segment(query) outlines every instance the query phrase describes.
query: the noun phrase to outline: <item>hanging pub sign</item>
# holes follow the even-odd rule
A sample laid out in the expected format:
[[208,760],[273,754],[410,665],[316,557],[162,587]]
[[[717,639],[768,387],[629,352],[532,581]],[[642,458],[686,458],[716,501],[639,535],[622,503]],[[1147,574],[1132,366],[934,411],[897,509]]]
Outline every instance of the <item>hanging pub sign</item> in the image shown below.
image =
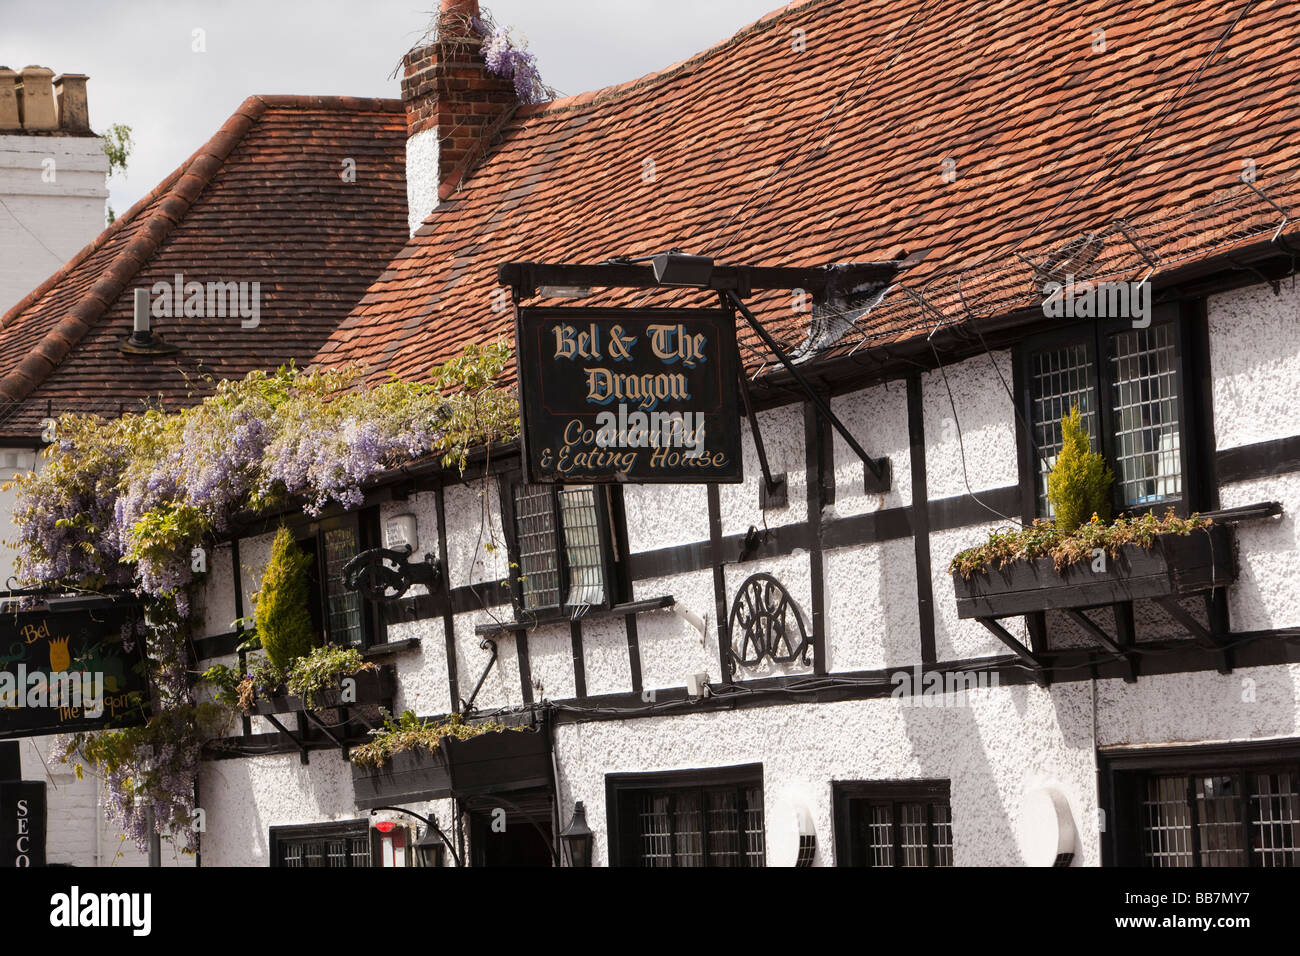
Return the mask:
[[9,781],[0,783],[0,868],[19,868],[42,867],[46,865],[46,786],[44,782]]
[[516,330],[524,453],[530,481],[542,483],[645,483],[738,482],[743,480],[737,395],[737,357],[734,317],[721,310],[664,309],[519,308]]
[[137,606],[116,606],[75,609],[0,613],[0,739],[136,725],[146,721],[149,711],[149,686],[144,654],[144,637],[133,634],[141,611]]

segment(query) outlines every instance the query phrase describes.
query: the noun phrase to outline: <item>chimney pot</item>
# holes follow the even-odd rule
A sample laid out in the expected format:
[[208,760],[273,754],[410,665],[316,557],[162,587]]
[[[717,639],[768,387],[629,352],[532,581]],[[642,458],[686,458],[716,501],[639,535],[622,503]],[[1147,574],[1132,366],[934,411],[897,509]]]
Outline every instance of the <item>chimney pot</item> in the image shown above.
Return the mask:
[[6,67],[0,66],[0,130],[14,130],[21,129],[21,122],[19,114],[17,94],[15,86],[18,74]]
[[23,129],[30,131],[44,131],[57,129],[58,125],[52,83],[53,71],[40,66],[28,66],[23,68],[19,85],[19,110]]
[[440,15],[444,18],[448,16],[476,17],[480,14],[478,0],[441,0]]
[[63,74],[56,77],[53,82],[58,109],[58,124],[60,129],[72,133],[88,134],[91,130],[89,120],[86,87],[88,77],[83,74]]

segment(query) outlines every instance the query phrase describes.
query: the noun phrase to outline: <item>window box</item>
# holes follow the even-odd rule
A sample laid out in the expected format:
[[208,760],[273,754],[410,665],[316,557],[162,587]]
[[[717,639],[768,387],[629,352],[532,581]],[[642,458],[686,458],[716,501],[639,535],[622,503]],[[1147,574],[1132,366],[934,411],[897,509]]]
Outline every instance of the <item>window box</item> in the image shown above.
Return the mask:
[[396,674],[392,665],[383,665],[374,670],[362,670],[350,676],[356,681],[356,700],[341,704],[342,688],[323,692],[316,707],[309,709],[302,698],[287,693],[257,698],[252,713],[263,716],[301,712],[338,707],[368,704],[391,705],[396,689]]
[[413,802],[509,791],[551,785],[552,771],[549,732],[544,727],[525,731],[510,730],[484,734],[465,740],[446,737],[435,751],[414,750],[396,754],[390,762],[380,767],[352,766],[356,805],[362,809]]
[[972,574],[968,579],[954,573],[953,579],[959,618],[996,618],[1056,609],[1102,606],[1135,600],[1177,598],[1231,584],[1235,578],[1232,535],[1228,526],[1217,524],[1187,535],[1159,534],[1150,550],[1135,544],[1125,545],[1115,558],[1107,557],[1104,571],[1094,571],[1091,561],[1078,562],[1058,574],[1050,557],[1016,561],[1002,568]]

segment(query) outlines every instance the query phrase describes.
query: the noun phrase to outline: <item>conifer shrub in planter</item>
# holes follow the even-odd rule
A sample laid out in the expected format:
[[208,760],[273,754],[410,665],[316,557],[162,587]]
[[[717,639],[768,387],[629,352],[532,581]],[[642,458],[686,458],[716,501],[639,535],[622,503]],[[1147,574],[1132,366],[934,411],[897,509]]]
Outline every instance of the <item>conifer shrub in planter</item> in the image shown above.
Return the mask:
[[375,733],[371,742],[351,750],[356,805],[362,809],[403,802],[436,799],[549,785],[551,781],[550,739],[546,727],[508,727],[500,721],[468,723],[457,713],[438,721],[421,721],[408,710],[396,721],[389,717],[381,731]]
[[315,642],[309,607],[310,591],[308,572],[312,558],[299,547],[289,529],[282,525],[278,530],[273,541],[269,561],[265,569],[260,589],[254,598],[256,630],[269,662],[283,672],[296,660],[310,653]]
[[1055,519],[1012,530],[996,529],[984,543],[958,553],[949,564],[960,618],[1000,617],[1059,608],[1085,608],[1141,599],[1174,598],[1230,584],[1236,576],[1230,530],[1198,515],[1180,518],[1171,509],[1161,518],[1152,513],[1109,519],[1112,475],[1100,455],[1092,451],[1076,405],[1062,422],[1063,447],[1047,483]]

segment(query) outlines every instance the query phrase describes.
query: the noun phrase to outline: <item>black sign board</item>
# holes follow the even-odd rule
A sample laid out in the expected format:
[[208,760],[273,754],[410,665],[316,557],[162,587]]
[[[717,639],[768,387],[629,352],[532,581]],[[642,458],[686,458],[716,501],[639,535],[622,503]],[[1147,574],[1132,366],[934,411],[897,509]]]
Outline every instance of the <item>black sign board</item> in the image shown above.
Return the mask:
[[114,607],[61,611],[32,611],[0,614],[0,739],[128,726],[142,723],[148,718],[149,686],[144,654],[144,638],[133,633],[141,610],[137,607]]
[[29,867],[43,867],[46,863],[46,786],[44,782],[0,782],[0,868]]
[[738,482],[743,479],[737,389],[737,357],[734,317],[721,310],[661,309],[519,308],[516,331],[524,453],[530,481],[545,483],[649,483]]

